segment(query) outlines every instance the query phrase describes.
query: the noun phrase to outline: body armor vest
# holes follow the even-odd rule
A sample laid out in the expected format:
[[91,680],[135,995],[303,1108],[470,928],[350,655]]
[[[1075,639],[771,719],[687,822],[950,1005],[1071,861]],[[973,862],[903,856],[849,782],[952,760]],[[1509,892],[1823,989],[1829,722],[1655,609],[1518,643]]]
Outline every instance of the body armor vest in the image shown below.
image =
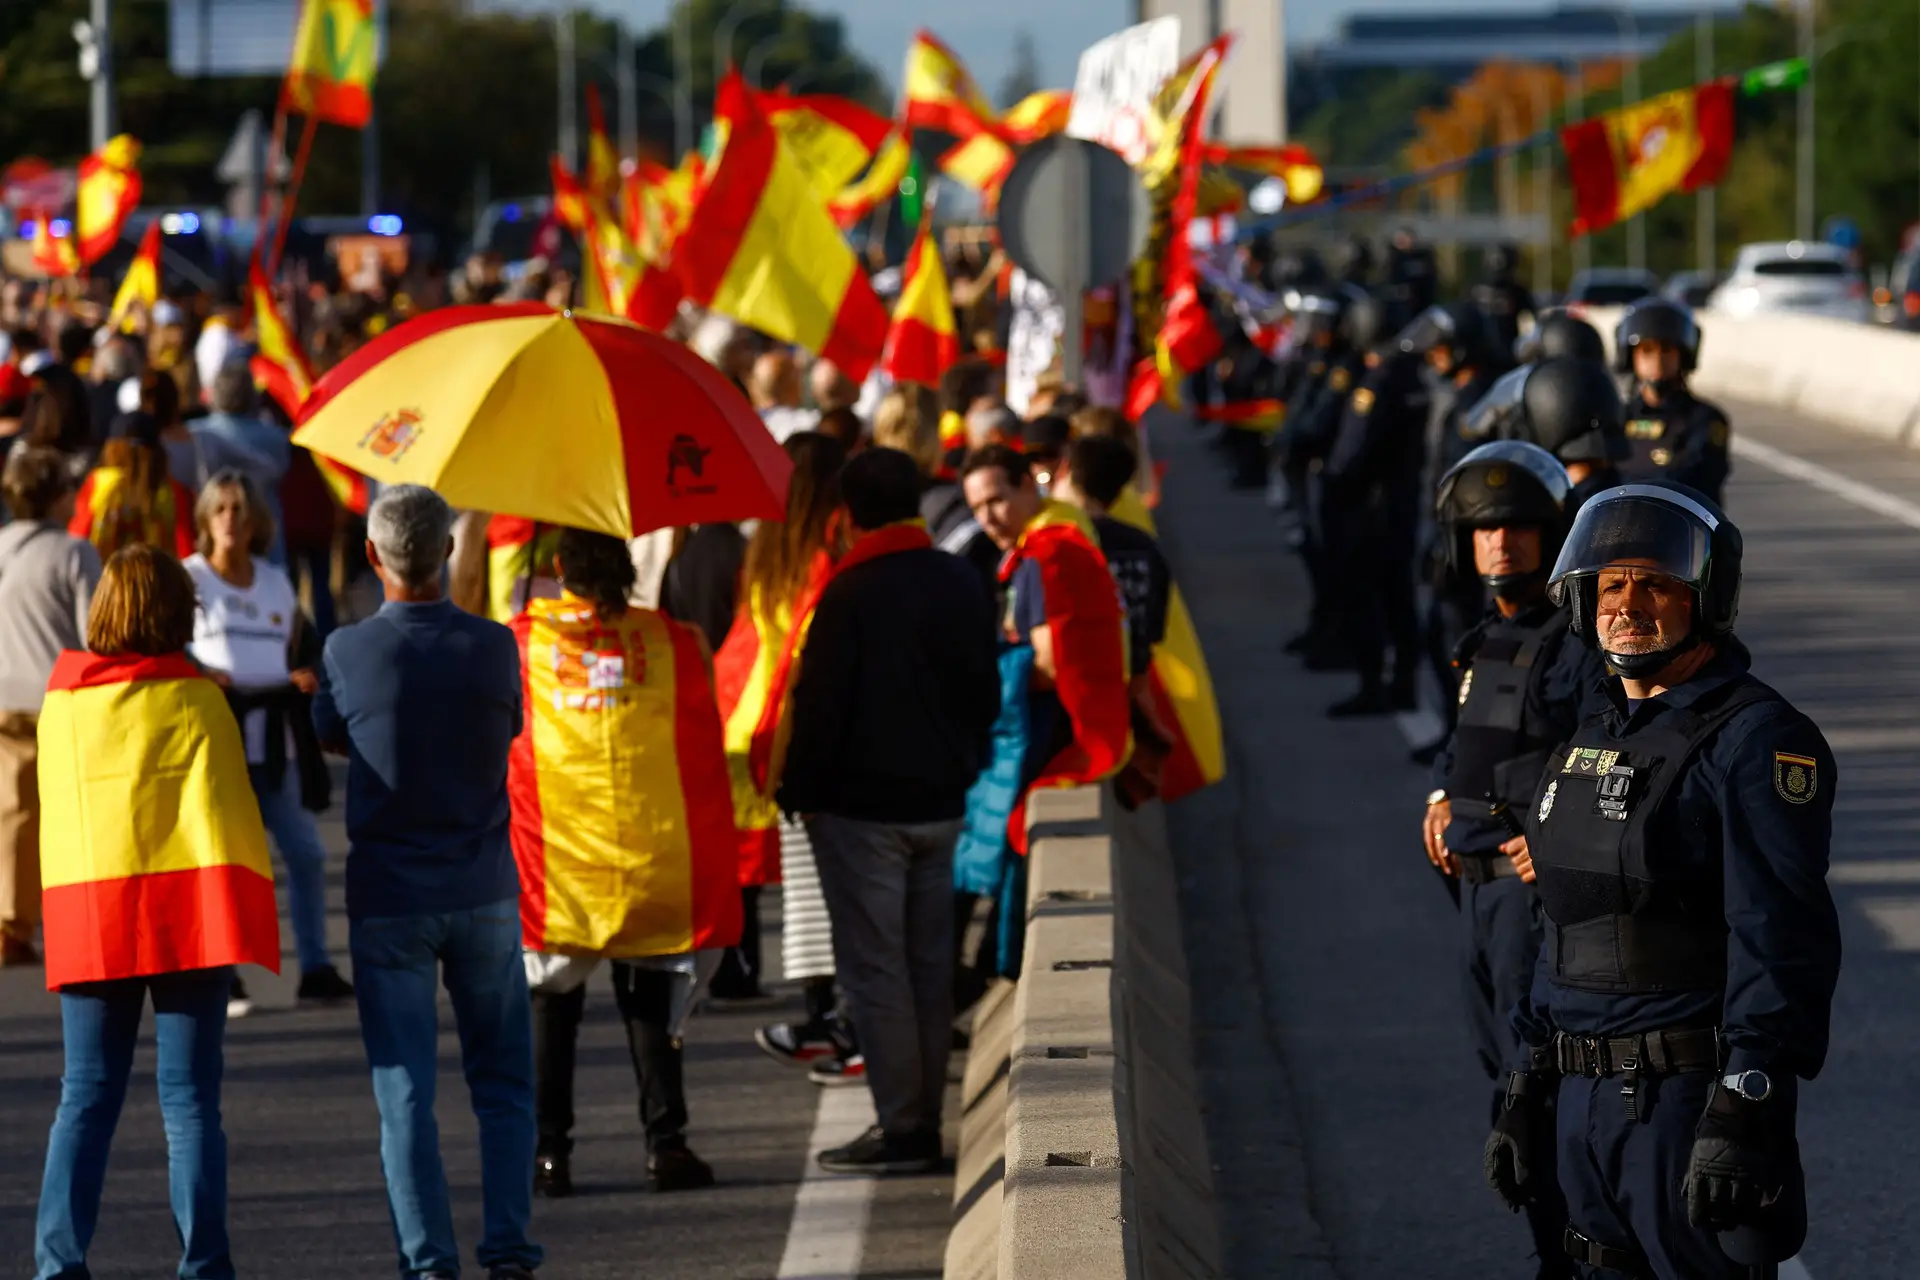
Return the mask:
[[1565,609],[1554,609],[1536,624],[1524,625],[1503,619],[1488,625],[1465,674],[1446,790],[1461,814],[1491,818],[1497,806],[1510,805],[1517,812],[1536,795],[1550,749],[1560,740],[1559,731],[1540,724],[1528,708],[1529,696],[1552,637],[1568,630],[1568,615]]
[[1544,945],[1557,985],[1588,991],[1627,994],[1722,988],[1726,977],[1726,934],[1721,866],[1685,870],[1649,843],[1652,823],[1672,802],[1674,789],[1699,749],[1731,718],[1745,708],[1779,696],[1749,676],[1712,692],[1692,707],[1662,715],[1657,723],[1616,735],[1605,718],[1587,722],[1570,743],[1549,753],[1542,787],[1529,820],[1529,843],[1547,923]]

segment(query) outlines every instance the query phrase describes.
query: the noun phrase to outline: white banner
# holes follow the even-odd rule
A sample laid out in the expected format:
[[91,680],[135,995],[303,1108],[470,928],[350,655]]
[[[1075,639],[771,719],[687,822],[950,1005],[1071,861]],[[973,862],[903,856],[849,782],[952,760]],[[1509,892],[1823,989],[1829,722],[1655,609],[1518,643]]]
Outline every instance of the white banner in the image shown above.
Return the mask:
[[1092,45],[1080,56],[1067,132],[1070,136],[1104,143],[1135,165],[1144,157],[1148,146],[1145,125],[1146,114],[1158,88],[1179,66],[1180,21],[1176,16],[1166,16],[1122,30]]
[[1010,281],[1009,300],[1013,308],[1006,367],[1006,403],[1018,414],[1024,418],[1041,376],[1058,365],[1060,341],[1065,325],[1064,312],[1046,285],[1016,267]]

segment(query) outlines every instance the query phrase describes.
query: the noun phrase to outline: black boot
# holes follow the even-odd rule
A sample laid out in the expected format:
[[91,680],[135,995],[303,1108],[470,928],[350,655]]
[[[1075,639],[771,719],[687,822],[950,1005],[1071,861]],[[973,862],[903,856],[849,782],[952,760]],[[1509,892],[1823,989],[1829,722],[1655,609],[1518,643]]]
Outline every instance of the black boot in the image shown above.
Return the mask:
[[650,1153],[648,1161],[648,1184],[651,1191],[668,1192],[709,1188],[714,1185],[715,1179],[711,1168],[681,1142],[676,1144],[664,1144]]
[[543,1154],[536,1157],[533,1187],[535,1193],[551,1199],[564,1198],[573,1195],[573,1185],[570,1172],[570,1157],[565,1154]]

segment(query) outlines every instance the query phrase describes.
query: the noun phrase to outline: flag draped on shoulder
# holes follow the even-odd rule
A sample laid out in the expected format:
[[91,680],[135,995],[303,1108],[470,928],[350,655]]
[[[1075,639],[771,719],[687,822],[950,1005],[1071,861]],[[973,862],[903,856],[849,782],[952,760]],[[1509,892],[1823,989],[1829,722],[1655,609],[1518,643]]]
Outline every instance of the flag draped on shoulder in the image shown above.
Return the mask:
[[1574,189],[1575,216],[1570,230],[1575,236],[1592,233],[1640,212],[1677,191],[1688,192],[1719,182],[1730,160],[1735,134],[1735,81],[1729,77],[1661,95],[1565,127],[1560,135]]
[[379,34],[372,0],[303,0],[287,74],[282,84],[281,109],[348,128],[365,128],[372,115],[372,86],[377,62]]
[[160,262],[162,229],[159,218],[155,218],[146,228],[138,249],[123,278],[114,298],[108,320],[108,328],[113,331],[132,324],[135,306],[150,311],[160,295]]
[[882,358],[882,370],[894,380],[939,387],[942,375],[960,358],[955,316],[944,265],[929,224],[920,229],[908,253],[901,294],[895,307]]
[[709,169],[694,212],[674,256],[674,264],[692,301],[832,360],[857,382],[864,380],[881,353],[888,324],[887,313],[807,176],[735,72],[721,84],[715,117],[725,138]]
[[[1000,567],[1001,581],[1010,583],[1026,562],[1036,564],[1055,664],[1054,690],[1073,730],[1071,743],[1043,767],[1028,789],[1099,783],[1123,767],[1132,751],[1125,616],[1118,593],[1089,520],[1081,510],[1051,499]],[[1014,848],[1024,854],[1027,849],[1024,794],[1013,814],[1008,833]]]
[[75,237],[79,260],[84,267],[94,264],[115,246],[129,216],[139,204],[144,186],[137,167],[142,148],[138,140],[121,133],[81,161],[77,171]]
[[68,651],[56,662],[38,727],[46,981],[50,987],[241,964],[258,964],[278,973],[280,961],[278,919],[266,836],[249,777],[239,730],[223,693],[183,654],[152,658]]
[[725,764],[720,717],[699,641],[692,630],[652,610],[630,609],[617,618],[603,618],[583,600],[538,600],[511,624],[521,648],[528,727],[514,743],[509,764],[512,842],[520,872],[523,943],[547,953],[622,957],[670,955],[736,944],[742,927],[731,792]]

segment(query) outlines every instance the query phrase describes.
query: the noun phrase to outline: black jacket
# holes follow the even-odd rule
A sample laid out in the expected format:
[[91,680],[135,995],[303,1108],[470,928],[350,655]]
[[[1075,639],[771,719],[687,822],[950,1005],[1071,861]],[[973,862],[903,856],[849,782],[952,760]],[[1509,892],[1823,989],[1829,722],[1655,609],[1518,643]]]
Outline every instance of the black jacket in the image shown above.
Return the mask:
[[709,649],[717,652],[732,626],[747,541],[736,526],[724,522],[695,526],[667,567],[661,587],[660,607],[670,618],[696,626],[706,638]]
[[791,736],[778,803],[789,813],[821,813],[874,822],[908,824],[954,820],[964,815],[966,792],[988,760],[991,728],[999,710],[998,639],[992,599],[973,568],[958,557],[930,549],[893,553],[853,567],[831,582],[819,601],[807,636],[790,711]]
[[979,525],[968,506],[961,485],[947,481],[931,481],[920,499],[920,512],[936,548],[958,555],[974,565],[990,593],[997,590],[997,573],[1002,554]]

